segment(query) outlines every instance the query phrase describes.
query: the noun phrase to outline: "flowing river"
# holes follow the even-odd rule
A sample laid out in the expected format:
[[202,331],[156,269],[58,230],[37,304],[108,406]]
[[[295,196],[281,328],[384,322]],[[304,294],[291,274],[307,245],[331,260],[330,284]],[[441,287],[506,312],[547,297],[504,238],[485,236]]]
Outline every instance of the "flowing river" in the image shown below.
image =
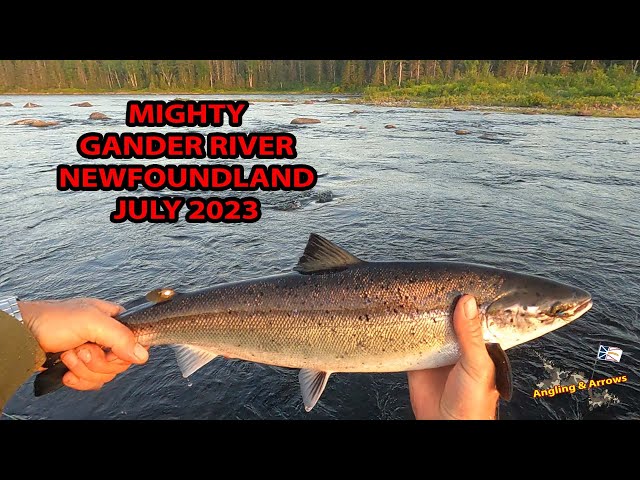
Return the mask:
[[[640,308],[640,120],[349,105],[330,102],[328,96],[189,96],[195,99],[246,99],[254,102],[245,115],[242,127],[176,129],[198,131],[291,132],[297,137],[298,162],[313,166],[321,175],[315,188],[305,192],[258,192],[263,209],[261,221],[250,224],[155,224],[109,223],[118,192],[59,192],[55,186],[57,164],[90,163],[76,153],[76,139],[85,132],[177,131],[171,128],[127,128],[124,122],[126,102],[131,99],[173,99],[168,96],[1,96],[16,107],[0,107],[0,236],[3,248],[0,289],[25,299],[94,296],[125,304],[160,286],[186,291],[221,283],[288,271],[296,264],[311,231],[325,236],[365,260],[449,260],[480,263],[553,278],[588,290],[595,300],[592,310],[569,326],[509,351],[516,385],[512,402],[501,405],[501,419],[640,418],[639,344]],[[154,347],[147,365],[133,367],[97,392],[79,392],[66,389],[35,399],[31,378],[7,404],[6,413],[19,419],[413,419],[405,374],[333,374],[318,405],[308,414],[303,409],[296,371],[219,357],[187,379],[182,378],[170,347]],[[532,399],[533,391],[575,375],[591,376],[596,379],[627,375],[628,382],[593,391]],[[621,363],[594,362],[599,343],[623,349]],[[59,126],[40,128],[8,124],[26,117],[60,121]],[[289,125],[293,117],[317,117],[321,124]],[[88,121],[93,111],[105,112],[112,120]],[[91,101],[93,108],[70,107],[70,103]],[[43,105],[33,109],[21,108],[28,101]],[[469,135],[455,135],[458,129],[469,130]],[[253,160],[238,160],[249,167]]]

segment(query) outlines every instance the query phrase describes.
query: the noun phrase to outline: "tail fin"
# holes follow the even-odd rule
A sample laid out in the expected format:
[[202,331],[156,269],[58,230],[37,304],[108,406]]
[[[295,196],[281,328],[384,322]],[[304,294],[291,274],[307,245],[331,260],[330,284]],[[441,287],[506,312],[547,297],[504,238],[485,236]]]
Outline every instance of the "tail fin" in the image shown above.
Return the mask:
[[43,367],[47,369],[39,373],[34,380],[34,396],[39,397],[53,392],[64,386],[62,381],[63,377],[68,370],[67,366],[60,360],[60,353],[52,354],[48,353]]

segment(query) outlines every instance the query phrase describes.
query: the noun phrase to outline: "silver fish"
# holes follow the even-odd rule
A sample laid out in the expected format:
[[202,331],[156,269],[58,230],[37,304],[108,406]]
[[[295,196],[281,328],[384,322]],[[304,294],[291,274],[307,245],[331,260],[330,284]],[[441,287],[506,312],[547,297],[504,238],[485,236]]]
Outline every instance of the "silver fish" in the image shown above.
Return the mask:
[[[117,318],[133,331],[142,345],[170,345],[174,348],[181,371],[186,378],[219,355],[255,362],[300,369],[299,377],[305,409],[309,412],[319,399],[331,374],[339,372],[397,372],[453,365],[461,356],[452,321],[453,307],[461,294],[474,294],[479,306],[479,319],[490,354],[499,370],[497,374],[498,389],[503,397],[510,398],[511,388],[510,365],[503,351],[565,326],[585,313],[592,307],[591,295],[583,290],[551,280],[482,265],[447,262],[370,262],[362,260],[319,235],[311,234],[303,255],[292,273],[218,285],[192,293],[179,293],[169,288],[154,290],[147,294],[148,304],[124,312]],[[45,370],[36,381],[36,396],[59,388],[61,381],[48,381]]]

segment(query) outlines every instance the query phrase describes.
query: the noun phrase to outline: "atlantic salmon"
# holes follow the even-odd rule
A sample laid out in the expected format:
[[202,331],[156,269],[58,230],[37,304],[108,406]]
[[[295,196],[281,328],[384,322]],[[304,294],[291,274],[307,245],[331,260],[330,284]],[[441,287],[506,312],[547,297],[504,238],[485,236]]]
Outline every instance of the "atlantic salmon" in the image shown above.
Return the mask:
[[[133,331],[139,343],[149,346],[171,345],[175,351],[178,364],[184,377],[188,377],[218,356],[298,369],[305,410],[310,411],[319,399],[331,374],[363,372],[382,373],[434,368],[455,364],[460,357],[460,349],[453,326],[452,315],[457,299],[465,293],[476,297],[486,347],[497,368],[496,383],[502,397],[509,400],[512,390],[511,367],[504,351],[567,325],[587,312],[592,306],[591,295],[582,289],[553,280],[483,265],[451,262],[405,261],[371,262],[362,260],[323,237],[311,233],[303,254],[293,272],[218,285],[194,292],[179,292],[171,288],[156,289],[147,294],[148,303],[124,312],[116,318]],[[35,395],[43,395],[60,387],[66,367],[59,363],[56,370],[41,372],[35,383]]]

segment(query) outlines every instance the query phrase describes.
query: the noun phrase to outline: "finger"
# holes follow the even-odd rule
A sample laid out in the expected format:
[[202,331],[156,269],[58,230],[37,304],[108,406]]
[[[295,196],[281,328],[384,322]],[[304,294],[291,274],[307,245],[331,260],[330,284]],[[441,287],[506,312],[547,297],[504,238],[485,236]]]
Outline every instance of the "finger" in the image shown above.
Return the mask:
[[460,362],[463,368],[473,377],[479,380],[487,377],[493,374],[493,364],[486,350],[485,342],[483,336],[482,328],[475,298],[470,295],[464,295],[459,300],[455,308],[453,317],[454,329],[456,333],[461,350],[461,358]]
[[448,376],[454,366],[445,366],[440,368],[412,371],[407,371],[410,399],[413,411],[416,419],[430,419],[439,409],[439,404]]
[[437,392],[441,392],[446,382],[453,365],[449,366],[422,370],[410,371],[407,372],[410,390],[414,390],[424,396],[440,396],[434,394]]
[[[109,351],[105,353],[107,363],[108,362],[119,362],[122,364],[130,365],[132,363],[127,361],[122,360],[116,355],[113,352]],[[148,351],[150,347],[150,346],[141,345]]]
[[96,311],[96,315],[90,321],[82,322],[79,327],[81,336],[87,340],[111,349],[116,356],[123,360],[138,364],[145,363],[148,359],[148,352],[142,345],[138,344],[132,332],[124,325],[111,317]]
[[70,388],[83,391],[92,390],[96,390],[100,389],[104,385],[100,383],[90,382],[86,380],[80,379],[72,372],[67,372],[63,377],[63,384]]
[[85,298],[82,300],[86,303],[94,306],[107,315],[113,317],[125,311],[124,307],[114,303],[99,299],[95,298]]
[[109,362],[106,358],[106,354],[101,347],[95,344],[86,344],[75,349],[76,354],[81,361],[85,364],[90,371],[105,374],[118,374],[123,372],[132,364],[129,362],[125,362],[115,357],[115,360]]
[[103,384],[112,380],[115,376],[115,374],[108,374],[92,372],[78,357],[74,351],[67,351],[60,357],[63,362],[75,376],[82,380],[96,384]]
[[458,339],[461,349],[462,356],[475,357],[482,351],[486,354],[481,323],[478,314],[477,304],[474,297],[470,295],[463,295],[458,301],[454,310],[453,319],[454,329]]

